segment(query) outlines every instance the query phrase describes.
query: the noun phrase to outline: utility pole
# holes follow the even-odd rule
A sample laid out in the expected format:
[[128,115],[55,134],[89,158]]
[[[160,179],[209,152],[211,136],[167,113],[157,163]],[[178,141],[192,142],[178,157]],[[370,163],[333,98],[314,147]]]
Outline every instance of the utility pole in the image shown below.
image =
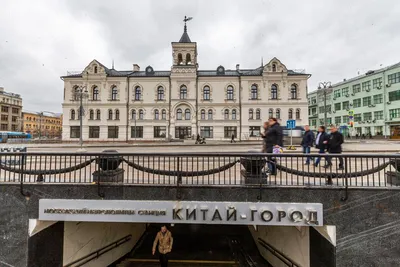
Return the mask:
[[88,90],[87,92],[86,86],[80,86],[76,92],[75,93],[77,98],[79,98],[79,111],[80,129],[80,133],[79,142],[80,148],[78,151],[82,152],[86,151],[83,149],[83,118],[84,112],[83,103],[83,99],[85,99],[89,97]]
[[318,90],[323,90],[324,102],[324,126],[327,127],[327,107],[326,103],[327,97],[327,89],[332,89],[331,82],[327,81],[328,82],[320,82],[318,88]]

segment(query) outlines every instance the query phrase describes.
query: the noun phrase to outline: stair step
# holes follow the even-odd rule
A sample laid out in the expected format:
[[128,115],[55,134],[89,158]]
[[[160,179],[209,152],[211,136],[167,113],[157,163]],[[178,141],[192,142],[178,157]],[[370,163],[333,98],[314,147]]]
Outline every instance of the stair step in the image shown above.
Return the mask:
[[[233,261],[213,261],[207,260],[201,261],[203,260],[169,260],[169,266],[174,267],[230,267],[237,267],[238,265]],[[137,259],[127,258],[124,262],[120,263],[117,267],[159,267],[159,261],[155,259]]]

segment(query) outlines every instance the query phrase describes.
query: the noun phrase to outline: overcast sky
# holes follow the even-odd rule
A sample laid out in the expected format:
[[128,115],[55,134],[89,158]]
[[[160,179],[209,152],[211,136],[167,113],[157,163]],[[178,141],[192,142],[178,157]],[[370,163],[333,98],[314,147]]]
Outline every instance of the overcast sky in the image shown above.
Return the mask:
[[81,71],[94,58],[110,68],[114,58],[116,70],[131,70],[133,63],[139,64],[143,70],[148,64],[159,70],[169,70],[172,63],[171,41],[178,41],[183,31],[182,18],[187,15],[195,18],[187,24],[190,39],[198,43],[198,61],[200,69],[215,69],[220,65],[233,69],[238,62],[242,68],[254,68],[260,66],[262,56],[265,63],[274,57],[278,58],[290,69],[304,69],[313,75],[308,84],[309,91],[314,90],[320,81],[336,82],[367,71],[400,62],[400,0],[264,0],[238,1],[234,0],[160,1],[50,0],[0,0],[0,84],[5,90],[21,94],[25,110],[60,112],[63,95],[63,83],[59,77],[70,71]]

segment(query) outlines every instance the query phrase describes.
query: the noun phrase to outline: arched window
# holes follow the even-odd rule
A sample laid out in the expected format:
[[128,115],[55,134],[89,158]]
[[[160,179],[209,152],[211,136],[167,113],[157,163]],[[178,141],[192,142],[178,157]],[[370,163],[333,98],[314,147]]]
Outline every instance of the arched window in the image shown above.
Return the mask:
[[253,115],[254,115],[253,113],[253,109],[250,109],[249,112],[249,119],[252,120],[253,119]]
[[101,120],[101,115],[100,110],[96,110],[96,120]]
[[203,100],[210,100],[210,87],[208,86],[204,86],[203,91]]
[[75,86],[73,90],[73,95],[74,93],[73,98],[76,102],[77,101],[79,100],[79,94],[80,90],[78,86]]
[[111,90],[111,100],[117,100],[117,97],[118,91],[116,86],[113,86]]
[[186,109],[185,112],[185,120],[190,120],[191,118],[191,114],[190,109]]
[[253,84],[251,87],[251,99],[254,100],[258,99],[258,88],[256,84]]
[[186,64],[188,65],[192,64],[191,61],[191,56],[188,52],[186,55]]
[[164,100],[164,88],[161,86],[159,86],[157,90],[157,99],[160,100]]
[[94,73],[97,73],[98,71],[98,67],[96,66],[94,66]]
[[201,120],[205,120],[205,110],[203,110],[205,109],[201,110]]
[[119,120],[120,119],[119,116],[120,114],[118,109],[116,109],[115,112],[115,120]]
[[94,86],[92,90],[92,100],[96,101],[99,100],[99,90],[97,86]]
[[177,61],[178,65],[184,64],[183,63],[183,59],[182,54],[179,53],[178,56],[178,63]]
[[224,118],[225,120],[229,120],[229,110],[227,109],[225,109],[224,114]]
[[75,114],[75,110],[71,110],[70,113],[70,118],[71,120],[75,120],[76,115]]
[[156,109],[154,112],[154,118],[155,120],[159,120],[159,111]]
[[180,109],[179,108],[176,112],[176,116],[177,120],[182,120],[182,110]]
[[280,119],[280,109],[277,109],[276,112],[276,118],[279,119]]
[[144,112],[141,108],[139,111],[139,120],[144,120]]
[[296,119],[300,119],[300,109],[296,109]]
[[137,116],[136,115],[136,110],[132,110],[131,113],[131,118],[132,120],[136,120]]
[[108,110],[108,120],[112,120],[113,118],[113,112],[110,108],[110,110]]
[[256,111],[256,119],[259,120],[261,119],[261,111],[262,110],[258,109]]
[[161,119],[164,120],[166,120],[166,111],[164,108],[162,111],[162,115]]
[[187,87],[184,85],[183,84],[180,88],[180,99],[186,99],[187,97]]
[[297,99],[297,86],[294,84],[292,84],[291,87],[291,99]]
[[229,85],[227,88],[227,100],[233,100],[234,98],[234,91],[233,86]]
[[135,89],[135,100],[137,101],[141,100],[141,88],[140,86],[136,86]]
[[288,115],[288,119],[293,119],[293,109],[289,109]]
[[210,110],[208,110],[208,120],[213,120],[213,112],[210,108]]
[[236,110],[232,110],[232,120],[236,120],[237,119],[236,114]]
[[269,118],[273,118],[273,110],[271,107],[269,110]]
[[89,112],[89,120],[94,120],[94,111],[91,109]]
[[276,84],[273,84],[271,87],[271,98],[273,99],[277,99],[278,97],[278,89]]
[[275,72],[276,72],[277,68],[276,70],[276,64],[274,64],[276,63],[272,64],[272,71]]

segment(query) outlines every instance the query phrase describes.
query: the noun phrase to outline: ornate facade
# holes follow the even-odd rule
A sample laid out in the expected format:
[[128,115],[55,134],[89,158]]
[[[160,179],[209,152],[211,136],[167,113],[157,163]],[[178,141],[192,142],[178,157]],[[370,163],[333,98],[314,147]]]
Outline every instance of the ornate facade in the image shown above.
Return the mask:
[[235,137],[243,140],[259,136],[263,122],[270,117],[277,117],[284,125],[288,119],[297,119],[297,125],[308,124],[307,81],[310,76],[303,71],[288,70],[279,59],[274,58],[265,65],[252,69],[241,69],[238,63],[233,71],[220,66],[213,70],[198,70],[197,43],[190,40],[185,26],[183,34],[179,42],[172,42],[173,64],[170,71],[158,71],[149,66],[143,71],[135,63],[132,70],[120,71],[106,67],[94,59],[82,72],[61,77],[64,81],[63,124],[63,140],[75,140],[80,135],[79,110],[79,89],[86,88],[89,98],[84,101],[83,130],[82,134],[85,141],[129,141],[143,139],[187,138],[197,134],[209,139],[221,140]]

